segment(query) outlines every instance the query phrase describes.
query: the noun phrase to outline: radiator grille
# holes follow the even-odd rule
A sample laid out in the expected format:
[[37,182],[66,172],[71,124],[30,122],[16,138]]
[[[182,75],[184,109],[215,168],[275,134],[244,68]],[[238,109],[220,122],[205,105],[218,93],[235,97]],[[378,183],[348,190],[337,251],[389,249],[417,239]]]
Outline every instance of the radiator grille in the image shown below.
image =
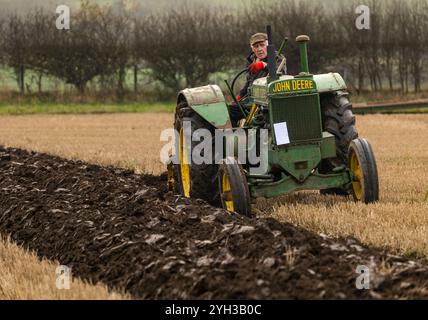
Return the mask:
[[319,98],[319,94],[310,94],[277,99],[273,98],[271,101],[270,110],[272,123],[287,122],[289,138],[291,143],[296,143],[311,140],[321,139],[322,135],[321,115]]

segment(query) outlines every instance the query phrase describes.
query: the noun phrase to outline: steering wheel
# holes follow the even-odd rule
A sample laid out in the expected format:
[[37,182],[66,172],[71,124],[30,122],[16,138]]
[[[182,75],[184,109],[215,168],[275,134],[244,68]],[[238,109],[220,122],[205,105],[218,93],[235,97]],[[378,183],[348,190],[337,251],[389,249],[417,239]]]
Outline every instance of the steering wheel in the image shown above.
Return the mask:
[[[247,68],[244,69],[237,74],[232,81],[231,86],[231,90],[234,95],[234,90],[235,84],[238,78],[243,74],[247,72]],[[246,94],[243,98],[242,96],[240,100],[242,100],[247,97],[248,94]]]

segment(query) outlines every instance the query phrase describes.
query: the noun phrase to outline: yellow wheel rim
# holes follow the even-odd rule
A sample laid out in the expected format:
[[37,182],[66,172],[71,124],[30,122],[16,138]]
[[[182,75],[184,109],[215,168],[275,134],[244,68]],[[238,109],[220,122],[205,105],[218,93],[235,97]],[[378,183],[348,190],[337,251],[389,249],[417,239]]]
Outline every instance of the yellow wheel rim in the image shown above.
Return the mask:
[[183,132],[183,128],[180,129],[179,142],[179,151],[180,169],[181,183],[183,191],[183,195],[188,198],[190,197],[190,168],[188,159],[187,155],[187,151]]
[[228,174],[225,172],[223,172],[222,179],[222,195],[226,208],[226,210],[230,212],[234,212],[234,208],[233,197],[229,178]]
[[350,168],[354,176],[352,184],[354,192],[355,195],[358,200],[361,200],[363,195],[363,177],[361,168],[359,160],[355,152],[352,152],[350,162]]

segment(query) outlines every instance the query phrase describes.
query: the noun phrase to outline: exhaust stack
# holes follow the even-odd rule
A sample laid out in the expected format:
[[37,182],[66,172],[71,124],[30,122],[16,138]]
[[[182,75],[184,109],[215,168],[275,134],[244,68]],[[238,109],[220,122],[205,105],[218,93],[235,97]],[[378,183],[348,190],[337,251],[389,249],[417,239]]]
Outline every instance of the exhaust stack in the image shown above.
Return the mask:
[[269,24],[266,28],[266,32],[268,37],[268,45],[267,49],[268,59],[268,73],[269,71],[268,83],[269,83],[278,79],[278,77],[276,71],[275,52],[275,48],[273,43],[271,26]]
[[310,40],[309,36],[305,35],[298,35],[300,36],[296,37],[296,42],[298,42],[300,47],[300,52],[301,68],[301,72],[309,74],[308,58],[307,47],[307,42],[311,41]]

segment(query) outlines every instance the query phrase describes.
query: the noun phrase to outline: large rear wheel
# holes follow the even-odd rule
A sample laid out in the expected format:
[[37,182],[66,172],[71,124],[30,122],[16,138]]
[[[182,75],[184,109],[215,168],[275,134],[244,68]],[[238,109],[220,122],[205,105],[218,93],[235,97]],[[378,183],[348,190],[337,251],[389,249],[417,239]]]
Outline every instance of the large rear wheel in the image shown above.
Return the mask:
[[175,117],[175,122],[174,126],[179,135],[176,145],[176,153],[179,159],[179,164],[174,166],[175,191],[186,197],[199,198],[205,200],[211,204],[216,206],[220,205],[219,192],[217,180],[218,166],[215,164],[214,139],[212,139],[212,160],[208,163],[196,164],[190,157],[194,148],[199,142],[192,141],[191,137],[186,137],[185,127],[186,121],[190,126],[192,133],[199,129],[208,129],[213,137],[214,137],[214,130],[213,126],[203,119],[189,107],[186,101],[182,101],[177,105]]
[[[319,168],[320,172],[325,174],[332,173],[334,168],[342,166],[347,166],[348,160],[348,149],[352,140],[358,138],[358,133],[355,126],[355,117],[352,110],[352,105],[348,97],[348,92],[339,91],[332,94],[325,95],[321,97],[321,105],[323,120],[323,129],[328,132],[334,135],[336,144],[336,158],[323,159]],[[344,187],[321,190],[321,194],[329,194],[342,195],[346,196],[350,194],[350,189],[345,186]]]

